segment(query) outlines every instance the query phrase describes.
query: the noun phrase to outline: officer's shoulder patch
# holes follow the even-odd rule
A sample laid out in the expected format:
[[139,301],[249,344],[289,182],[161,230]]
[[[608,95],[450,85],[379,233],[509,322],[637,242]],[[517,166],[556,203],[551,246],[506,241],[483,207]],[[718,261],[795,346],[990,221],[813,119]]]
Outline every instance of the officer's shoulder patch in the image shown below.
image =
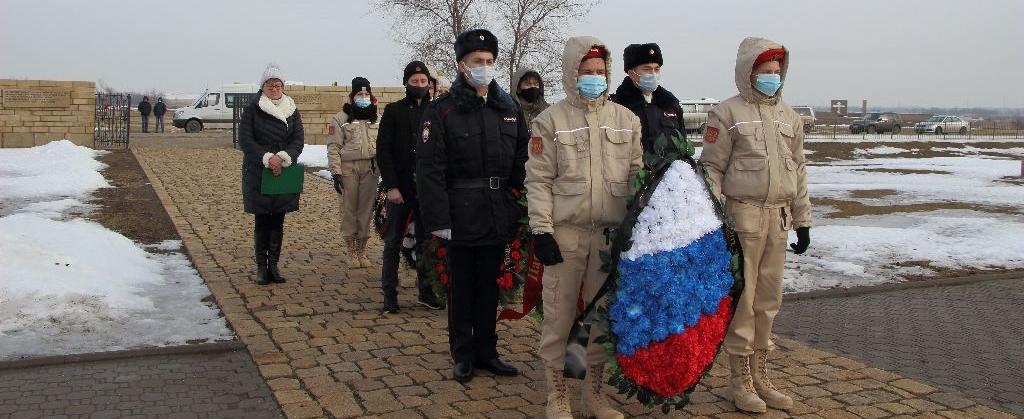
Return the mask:
[[532,136],[530,143],[530,154],[542,154],[544,149],[543,138],[539,136]]
[[719,136],[719,128],[712,126],[705,126],[705,132],[702,140],[706,143],[713,144],[718,140]]
[[421,139],[422,137],[422,142],[427,142],[430,136],[431,122],[426,120],[423,124],[422,132]]
[[335,127],[332,123],[330,126],[329,124],[329,135],[334,135],[336,131],[335,132]]

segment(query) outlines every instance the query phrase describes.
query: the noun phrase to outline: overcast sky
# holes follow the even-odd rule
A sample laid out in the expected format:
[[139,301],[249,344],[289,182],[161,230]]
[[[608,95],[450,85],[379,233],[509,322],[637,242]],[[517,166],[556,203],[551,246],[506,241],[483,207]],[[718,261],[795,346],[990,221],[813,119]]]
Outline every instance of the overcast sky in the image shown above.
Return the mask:
[[[633,42],[659,42],[665,54],[663,85],[680,97],[713,97],[721,100],[735,94],[733,71],[737,44],[746,36],[765,36],[785,44],[793,53],[785,94],[788,103],[827,106],[829,99],[867,100],[874,105],[967,106],[1024,107],[1024,23],[1024,1],[1012,0],[973,2],[941,0],[832,2],[801,0],[770,2],[743,0],[690,1],[670,0],[606,0],[572,28],[572,33],[601,37],[620,60],[622,47]],[[154,2],[142,0],[0,0],[0,78],[100,80],[116,88],[199,94],[205,87],[234,82],[255,83],[267,62],[278,62],[289,79],[312,84],[347,83],[356,75],[368,77],[374,85],[399,85],[405,52],[390,39],[385,18],[370,12],[367,2],[343,0],[179,0]],[[620,62],[614,65],[616,84],[623,75]]]

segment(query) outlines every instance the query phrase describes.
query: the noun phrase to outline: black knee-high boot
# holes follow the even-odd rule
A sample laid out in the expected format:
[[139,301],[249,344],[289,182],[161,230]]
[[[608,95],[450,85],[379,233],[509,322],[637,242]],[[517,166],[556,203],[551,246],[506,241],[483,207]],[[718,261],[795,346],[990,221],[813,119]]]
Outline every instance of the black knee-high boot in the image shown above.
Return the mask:
[[256,276],[256,283],[259,285],[267,285],[271,281],[268,269],[270,242],[270,232],[266,225],[257,216],[257,220],[254,231],[254,241],[255,259],[257,267]]
[[281,223],[276,225],[270,230],[269,235],[268,269],[269,273],[268,278],[271,282],[280,283],[286,282],[286,279],[281,274],[278,267],[283,243],[283,213]]

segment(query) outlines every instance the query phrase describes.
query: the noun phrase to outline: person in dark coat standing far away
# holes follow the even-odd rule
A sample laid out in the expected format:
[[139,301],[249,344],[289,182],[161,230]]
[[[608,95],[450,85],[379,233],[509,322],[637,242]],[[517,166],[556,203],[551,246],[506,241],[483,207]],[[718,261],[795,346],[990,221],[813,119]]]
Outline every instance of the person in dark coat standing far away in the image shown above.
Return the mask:
[[148,133],[148,127],[149,117],[152,111],[152,105],[149,101],[148,96],[144,96],[142,100],[138,106],[138,110],[141,116],[141,128],[143,133]]
[[299,194],[263,195],[261,191],[263,168],[269,168],[274,176],[279,176],[283,168],[296,162],[304,147],[304,132],[301,117],[292,98],[284,94],[284,79],[278,66],[270,63],[259,80],[261,88],[256,94],[256,98],[244,110],[239,123],[239,146],[243,152],[242,181],[244,211],[255,215],[254,246],[257,269],[256,284],[281,283],[286,281],[278,268],[283,242],[283,230],[285,214],[299,209]]
[[166,113],[167,109],[166,105],[163,101],[162,98],[158,98],[157,103],[153,107],[153,113],[156,124],[155,132],[161,133],[165,132],[164,123],[164,117]]
[[455,48],[458,64],[458,75],[449,92],[433,102],[424,114],[417,154],[417,179],[424,229],[437,237],[448,240],[448,269],[451,274],[449,297],[449,343],[454,365],[453,377],[460,382],[469,382],[477,368],[502,376],[516,376],[519,370],[498,358],[495,327],[499,292],[497,283],[506,245],[511,242],[518,221],[527,212],[517,203],[513,190],[523,190],[529,130],[522,112],[510,95],[501,89],[494,79],[498,40],[488,30],[476,29],[464,32],[456,38]]
[[[423,244],[425,236],[424,231],[420,226],[419,206],[417,198],[415,178],[415,156],[421,118],[425,109],[430,102],[429,89],[430,76],[426,65],[419,61],[413,61],[406,66],[403,73],[403,81],[406,86],[406,97],[387,105],[382,114],[377,136],[376,157],[383,185],[387,192],[387,223],[385,228],[381,280],[384,303],[383,314],[394,314],[399,312],[398,295],[398,281],[399,254],[409,224],[415,224],[416,242]],[[431,285],[424,274],[417,269],[418,304],[438,311],[441,307],[437,302]]]

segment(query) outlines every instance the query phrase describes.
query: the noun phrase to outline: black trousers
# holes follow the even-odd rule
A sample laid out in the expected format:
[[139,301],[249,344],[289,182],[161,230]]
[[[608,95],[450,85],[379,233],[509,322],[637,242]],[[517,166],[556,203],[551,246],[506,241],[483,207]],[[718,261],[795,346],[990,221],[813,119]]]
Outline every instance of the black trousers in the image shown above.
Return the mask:
[[[386,305],[397,305],[398,270],[400,261],[400,253],[405,234],[406,222],[411,212],[416,223],[415,235],[418,246],[424,244],[426,235],[419,222],[419,214],[417,202],[408,200],[402,204],[387,203],[387,224],[384,236],[384,246],[382,254],[382,262],[381,285]],[[434,296],[432,286],[423,274],[417,268],[417,286],[420,298],[426,300],[433,301]]]
[[451,274],[451,279],[448,297],[449,342],[452,357],[455,362],[469,362],[490,360],[499,357],[496,348],[497,343],[496,326],[499,289],[496,282],[501,273],[500,268],[504,255],[504,246],[450,246],[448,250],[448,269]]
[[267,264],[271,257],[271,253],[276,250],[276,257],[280,257],[280,240],[283,236],[283,231],[284,221],[286,213],[282,212],[281,213],[261,214],[255,214],[254,241],[254,247],[257,265],[263,265]]

